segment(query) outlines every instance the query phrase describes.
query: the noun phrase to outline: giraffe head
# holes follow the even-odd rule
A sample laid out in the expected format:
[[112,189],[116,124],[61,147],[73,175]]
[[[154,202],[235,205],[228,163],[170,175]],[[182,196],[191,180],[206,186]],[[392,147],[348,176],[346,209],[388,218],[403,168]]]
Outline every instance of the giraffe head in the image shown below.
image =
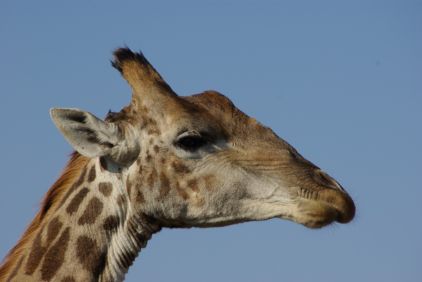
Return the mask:
[[51,109],[51,117],[68,141],[80,154],[93,158],[99,158],[104,170],[117,175],[121,185],[127,193],[131,209],[136,213],[152,217],[164,227],[219,226],[248,221],[275,218],[289,219],[312,228],[322,227],[333,222],[347,223],[354,217],[355,207],[351,198],[338,182],[299,154],[295,149],[272,131],[236,108],[228,98],[214,91],[184,97],[176,95],[173,91],[142,55],[125,48],[115,51],[113,65],[129,83],[133,91],[131,103],[117,113],[109,113],[106,119],[102,120],[87,112],[76,109]]

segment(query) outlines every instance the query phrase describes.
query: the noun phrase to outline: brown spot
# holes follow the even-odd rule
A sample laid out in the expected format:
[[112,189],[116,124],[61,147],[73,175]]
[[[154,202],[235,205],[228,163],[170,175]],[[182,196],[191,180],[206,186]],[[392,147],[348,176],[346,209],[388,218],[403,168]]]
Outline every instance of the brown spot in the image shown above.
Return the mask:
[[147,183],[150,189],[151,187],[152,189],[154,182],[155,182],[157,177],[157,173],[155,169],[156,168],[153,168],[147,179]]
[[177,181],[175,187],[178,194],[185,200],[186,200],[190,197],[189,196],[186,192],[186,191],[181,188],[178,182]]
[[7,282],[9,282],[17,275],[18,271],[20,268],[22,264],[23,260],[25,256],[22,256],[19,260],[15,267],[14,268],[12,272],[9,276],[7,280]]
[[160,185],[161,185],[160,189],[159,198],[163,198],[164,197],[169,193],[170,189],[170,182],[166,175],[162,172],[161,171],[160,178]]
[[166,162],[166,159],[165,158],[161,158],[161,163],[163,166]]
[[203,178],[204,180],[206,189],[210,191],[214,190],[214,187],[216,180],[214,175],[207,175]]
[[86,168],[84,168],[81,173],[78,179],[71,187],[65,195],[62,200],[60,206],[62,206],[70,195],[80,186],[81,186],[85,179],[86,171],[87,171]]
[[137,193],[136,197],[136,201],[139,203],[144,203],[145,201],[145,200],[144,196],[142,192],[138,190]]
[[149,162],[152,160],[152,157],[148,152],[146,156],[146,161]]
[[129,176],[128,175],[126,182],[127,191],[130,199],[132,198],[131,196],[133,183],[131,181]]
[[112,216],[108,216],[104,221],[103,225],[103,229],[109,232],[116,230],[119,225],[119,218],[117,216],[111,215]]
[[86,196],[89,191],[88,188],[84,187],[75,195],[69,204],[66,209],[67,213],[71,215],[77,211],[81,203]]
[[56,238],[60,231],[63,225],[62,222],[59,221],[58,217],[56,217],[48,224],[47,235],[47,243],[49,243],[53,241]]
[[140,166],[142,161],[141,158],[139,158],[136,160],[136,164],[139,166]]
[[99,191],[106,197],[110,196],[112,191],[112,184],[109,182],[100,182],[98,188],[99,186]]
[[95,180],[96,176],[96,172],[95,165],[93,165],[90,170],[88,176],[87,181],[89,182],[93,182]]
[[192,179],[188,181],[187,186],[193,191],[198,192],[199,190],[198,186],[197,181],[196,179]]
[[80,176],[76,182],[75,181],[74,186],[78,187],[79,186],[84,182],[85,178],[85,177],[87,170],[88,169],[84,168],[80,175]]
[[108,169],[107,165],[107,161],[106,161],[105,157],[100,157],[100,167],[101,171],[103,171]]
[[93,197],[89,202],[82,215],[79,219],[78,222],[79,225],[90,224],[94,223],[97,218],[101,213],[103,208],[103,204],[97,197]]
[[93,274],[93,275],[96,280],[103,269],[104,269],[105,263],[106,254],[100,250],[94,240],[86,236],[82,235],[82,236],[78,237],[76,244],[76,255],[84,269]]
[[76,282],[76,281],[73,277],[69,276],[64,277],[61,281],[62,282]]
[[31,275],[32,275],[38,266],[44,255],[47,249],[47,247],[42,246],[41,237],[41,230],[36,237],[32,246],[31,249],[26,265],[26,274]]
[[153,148],[155,153],[158,153],[160,150],[158,146],[156,145],[155,144]]
[[157,122],[153,119],[149,117],[147,120],[148,124],[153,127],[156,127],[157,126]]
[[190,172],[189,168],[181,162],[179,161],[175,161],[172,163],[173,169],[174,169],[176,173],[185,174]]
[[49,281],[52,279],[63,263],[69,240],[70,236],[70,227],[67,227],[62,233],[56,243],[52,246],[49,249],[45,256],[41,269],[41,278],[44,280]]

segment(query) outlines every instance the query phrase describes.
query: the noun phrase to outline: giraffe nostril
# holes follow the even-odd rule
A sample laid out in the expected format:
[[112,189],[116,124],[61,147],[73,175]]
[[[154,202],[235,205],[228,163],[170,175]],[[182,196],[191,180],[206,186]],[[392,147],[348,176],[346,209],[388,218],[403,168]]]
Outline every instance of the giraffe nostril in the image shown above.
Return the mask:
[[336,189],[343,191],[344,191],[344,188],[335,180],[326,173],[319,169],[315,171],[315,180],[320,183],[320,184],[329,188]]

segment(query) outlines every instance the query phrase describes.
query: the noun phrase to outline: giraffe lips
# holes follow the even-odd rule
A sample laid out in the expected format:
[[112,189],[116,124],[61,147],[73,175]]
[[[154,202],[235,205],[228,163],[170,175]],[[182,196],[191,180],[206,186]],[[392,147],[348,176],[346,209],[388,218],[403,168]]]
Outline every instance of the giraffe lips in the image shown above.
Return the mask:
[[335,221],[341,223],[348,223],[354,218],[355,212],[355,206],[353,201],[349,195],[339,190],[330,189],[319,191],[318,196],[311,199],[309,198],[303,198],[299,207],[300,212],[298,216],[293,218],[294,220],[310,228],[320,228],[329,224]]
[[341,191],[332,189],[325,189],[327,190],[320,191],[319,195],[318,200],[327,205],[335,210],[337,214],[336,221],[340,223],[347,223],[351,221],[354,217],[355,213],[355,205],[353,201],[349,195]]

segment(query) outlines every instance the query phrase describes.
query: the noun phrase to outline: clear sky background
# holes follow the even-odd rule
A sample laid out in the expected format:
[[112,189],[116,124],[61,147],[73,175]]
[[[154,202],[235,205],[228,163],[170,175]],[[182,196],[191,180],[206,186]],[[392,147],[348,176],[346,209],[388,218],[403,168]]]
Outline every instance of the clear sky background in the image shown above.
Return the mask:
[[0,258],[14,245],[36,212],[41,199],[64,167],[71,149],[50,121],[48,109],[55,106],[80,107],[103,117],[109,109],[118,110],[130,101],[130,88],[109,63],[114,48],[125,45],[135,50],[141,49],[179,95],[187,95],[214,88],[230,97],[239,108],[272,128],[305,156],[336,178],[351,194],[357,204],[357,217],[348,225],[337,224],[321,230],[310,230],[292,222],[276,220],[211,229],[165,230],[154,236],[128,273],[126,281],[322,281],[384,281],[422,281],[422,149],[422,1],[72,1],[5,1],[0,1],[0,106],[1,133]]

